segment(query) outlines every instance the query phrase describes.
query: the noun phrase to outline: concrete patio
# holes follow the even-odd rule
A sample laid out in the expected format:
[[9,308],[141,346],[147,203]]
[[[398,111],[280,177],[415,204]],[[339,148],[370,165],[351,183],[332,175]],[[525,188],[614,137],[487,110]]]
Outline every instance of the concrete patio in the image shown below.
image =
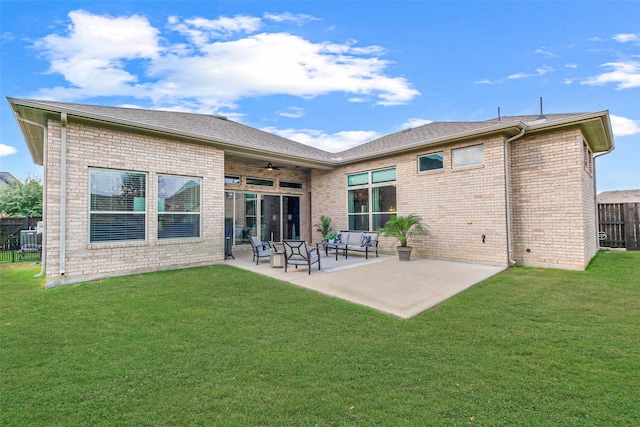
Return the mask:
[[366,260],[363,254],[349,254],[348,260],[341,256],[335,261],[335,255],[330,252],[328,256],[321,254],[321,271],[314,265],[309,276],[307,267],[294,268],[290,265],[286,274],[283,268],[272,268],[268,258],[262,258],[257,266],[250,251],[236,251],[234,259],[225,260],[226,264],[282,280],[296,285],[378,310],[403,319],[410,318],[430,308],[472,286],[504,270],[505,267],[413,257],[410,262],[399,262],[396,255],[380,255],[378,259],[374,256]]

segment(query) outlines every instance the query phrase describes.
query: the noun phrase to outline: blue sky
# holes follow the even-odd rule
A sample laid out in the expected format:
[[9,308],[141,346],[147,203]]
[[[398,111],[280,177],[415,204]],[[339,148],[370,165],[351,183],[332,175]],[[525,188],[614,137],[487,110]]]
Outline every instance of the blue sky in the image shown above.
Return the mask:
[[[339,151],[401,129],[435,121],[485,120],[496,117],[499,106],[503,116],[539,113],[539,98],[543,96],[545,113],[610,111],[617,149],[596,160],[598,190],[640,189],[640,1],[493,2],[369,1],[10,1],[0,1],[1,96],[223,114],[236,121],[330,151]],[[34,165],[5,98],[0,104],[0,169],[19,177],[42,176],[42,168]]]

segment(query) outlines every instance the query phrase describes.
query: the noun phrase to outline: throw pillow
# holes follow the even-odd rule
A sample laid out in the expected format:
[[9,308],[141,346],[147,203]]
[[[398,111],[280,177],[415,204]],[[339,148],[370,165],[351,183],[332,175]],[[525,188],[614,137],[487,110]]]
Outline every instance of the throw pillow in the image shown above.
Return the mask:
[[368,245],[371,239],[371,237],[367,235],[363,234],[362,233],[361,242],[361,247],[364,247]]
[[341,242],[341,233],[338,233],[335,238],[334,237],[333,243],[338,244],[342,243]]

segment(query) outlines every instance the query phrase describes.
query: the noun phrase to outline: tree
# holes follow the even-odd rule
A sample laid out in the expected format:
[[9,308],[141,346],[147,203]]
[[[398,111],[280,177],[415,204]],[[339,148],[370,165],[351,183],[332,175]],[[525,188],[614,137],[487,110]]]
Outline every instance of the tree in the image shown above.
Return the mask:
[[42,216],[43,207],[43,188],[40,179],[36,178],[27,177],[23,183],[17,182],[4,187],[0,188],[0,215],[17,217],[26,216]]

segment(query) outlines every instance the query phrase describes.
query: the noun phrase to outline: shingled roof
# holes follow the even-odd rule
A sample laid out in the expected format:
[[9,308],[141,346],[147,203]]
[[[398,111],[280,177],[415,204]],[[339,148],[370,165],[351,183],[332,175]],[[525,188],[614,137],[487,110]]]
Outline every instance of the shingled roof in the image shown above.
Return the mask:
[[640,189],[634,189],[630,190],[605,191],[598,193],[597,198],[597,203],[607,204],[630,203],[640,203]]
[[[583,131],[597,135],[597,146],[595,152],[613,148],[608,112],[592,113],[549,114],[542,120],[537,115],[503,117],[486,121],[436,122],[390,134],[338,153],[332,153],[294,141],[230,120],[222,116],[169,111],[103,106],[38,100],[8,99],[14,110],[25,115],[33,121],[39,117],[41,124],[45,124],[44,116],[49,113],[65,113],[69,116],[105,122],[131,128],[162,133],[222,146],[229,154],[242,154],[251,153],[255,156],[270,156],[279,155],[281,159],[289,158],[293,161],[305,161],[309,167],[331,168],[338,165],[386,155],[406,150],[419,148],[491,134],[516,135],[523,128],[534,130],[566,125],[574,122],[583,126]],[[37,134],[20,124],[35,161],[37,161]]]
[[[511,116],[492,119],[485,121],[445,122],[433,122],[414,128],[409,128],[371,141],[336,154],[339,159],[343,161],[357,160],[357,159],[375,154],[387,153],[432,145],[473,136],[484,133],[498,132],[502,131],[512,135],[517,134],[522,124],[541,122],[540,116],[534,115],[530,116]],[[544,122],[550,125],[554,122],[584,115],[584,113],[574,113],[570,114],[550,114],[545,116]]]
[[325,151],[272,134],[228,119],[224,116],[157,110],[92,105],[34,100],[13,100],[34,107],[56,112],[62,112],[79,117],[96,119],[151,130],[161,131],[166,133],[221,143],[241,147],[254,147],[264,151],[278,153],[286,152],[291,155],[296,155],[322,160],[331,161],[333,155]]

